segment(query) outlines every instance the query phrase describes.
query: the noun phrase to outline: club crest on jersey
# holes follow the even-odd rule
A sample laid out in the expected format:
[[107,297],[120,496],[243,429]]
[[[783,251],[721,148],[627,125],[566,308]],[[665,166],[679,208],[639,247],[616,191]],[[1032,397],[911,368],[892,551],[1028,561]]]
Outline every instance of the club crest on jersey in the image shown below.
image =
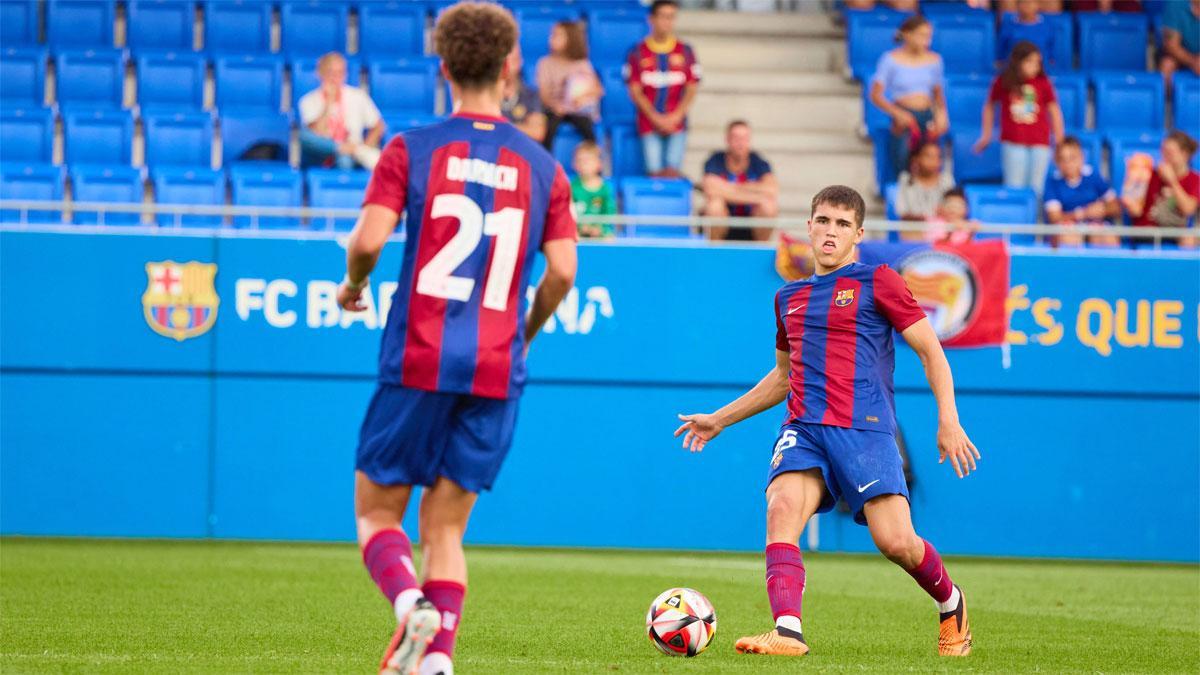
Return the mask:
[[839,290],[834,300],[834,304],[839,307],[845,307],[854,302],[855,296],[855,289],[845,289],[843,290]]
[[204,334],[214,325],[218,310],[219,300],[215,287],[216,264],[196,262],[179,263],[168,261],[146,263],[147,286],[142,298],[144,317],[150,328],[159,334],[180,341]]

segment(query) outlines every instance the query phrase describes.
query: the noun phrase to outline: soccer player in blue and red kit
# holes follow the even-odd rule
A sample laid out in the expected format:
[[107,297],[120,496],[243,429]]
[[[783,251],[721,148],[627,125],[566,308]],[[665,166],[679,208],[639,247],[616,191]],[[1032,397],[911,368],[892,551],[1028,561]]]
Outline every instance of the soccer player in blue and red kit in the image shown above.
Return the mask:
[[[444,11],[436,23],[433,42],[456,103],[455,114],[444,122],[398,135],[384,149],[366,192],[362,212],[347,245],[347,273],[339,289],[339,305],[350,312],[364,309],[361,297],[380,252],[403,215],[407,237],[398,283],[382,339],[378,385],[362,424],[356,461],[355,500],[358,539],[369,574],[392,605],[399,624],[380,667],[383,673],[451,674],[454,642],[462,611],[467,576],[462,540],[477,494],[491,488],[512,441],[519,397],[526,379],[525,355],[528,345],[573,284],[576,267],[576,222],[570,211],[571,189],[563,170],[546,150],[501,118],[502,89],[518,30],[511,14],[496,4],[462,2]],[[410,540],[400,526],[415,484],[425,487],[418,509],[425,583],[418,583]],[[537,249],[546,255],[546,270],[529,309],[525,294]]]
[[797,543],[807,521],[816,513],[831,510],[839,497],[845,499],[859,524],[865,524],[881,553],[907,571],[934,600],[940,613],[939,654],[963,657],[971,651],[972,640],[963,593],[951,580],[935,548],[915,533],[896,435],[893,383],[894,357],[893,332],[898,330],[922,361],[939,410],[938,446],[942,461],[949,459],[960,479],[974,469],[979,455],[958,421],[950,368],[932,327],[899,275],[885,265],[872,266],[855,262],[855,246],[863,239],[864,199],[854,190],[844,186],[828,186],[814,197],[808,226],[815,259],[815,276],[787,284],[775,295],[776,365],[753,389],[712,414],[680,415],[684,447],[699,452],[726,427],[787,401],[787,413],[771,458],[767,490],[766,586],[776,626],[772,631],[739,639],[734,646],[739,652],[801,656],[810,651],[801,628],[801,606],[806,573]]

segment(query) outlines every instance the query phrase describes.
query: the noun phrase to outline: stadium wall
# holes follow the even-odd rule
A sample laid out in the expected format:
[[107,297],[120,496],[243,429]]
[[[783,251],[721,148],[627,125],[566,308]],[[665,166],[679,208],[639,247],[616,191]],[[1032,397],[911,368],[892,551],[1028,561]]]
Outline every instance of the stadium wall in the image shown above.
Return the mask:
[[[0,232],[0,533],[38,535],[346,540],[353,538],[352,472],[357,429],[371,391],[381,325],[391,287],[384,272],[373,281],[374,312],[344,316],[332,300],[345,253],[335,241],[274,238],[21,232]],[[898,410],[914,470],[913,506],[919,532],[956,554],[1200,561],[1200,259],[1127,254],[1074,256],[1019,251],[1012,257],[1012,347],[952,351],[963,423],[983,454],[979,472],[962,481],[936,462],[934,406],[915,355],[901,346],[896,373]],[[476,544],[759,550],[764,536],[762,488],[781,411],[773,411],[729,430],[703,454],[690,455],[671,437],[677,412],[710,410],[746,389],[773,364],[773,295],[779,284],[771,252],[752,248],[583,245],[577,288],[533,350],[516,442],[495,491],[482,497],[467,537]],[[215,262],[216,322],[201,334],[181,340],[156,333],[143,306],[148,262]],[[870,537],[843,514],[821,516],[813,542],[822,550],[871,551]],[[397,270],[401,244],[386,249],[380,269]]]

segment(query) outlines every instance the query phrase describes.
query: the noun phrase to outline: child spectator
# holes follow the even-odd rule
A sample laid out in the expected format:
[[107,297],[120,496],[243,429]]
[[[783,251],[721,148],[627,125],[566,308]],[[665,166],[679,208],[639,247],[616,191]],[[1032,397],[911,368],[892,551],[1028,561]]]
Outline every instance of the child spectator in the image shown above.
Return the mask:
[[[1145,193],[1144,201],[1123,192],[1121,201],[1136,226],[1187,227],[1200,202],[1200,174],[1190,168],[1190,160],[1197,150],[1197,142],[1183,131],[1177,130],[1172,132],[1163,140],[1161,148],[1162,160],[1150,178]],[[1195,248],[1198,241],[1196,237],[1186,237],[1179,240],[1180,247]]]
[[[929,141],[919,146],[912,154],[909,170],[901,173],[898,180],[895,209],[900,219],[923,221],[935,216],[945,193],[956,185],[949,172],[944,171],[941,146],[937,142]],[[920,234],[904,232],[902,236],[907,235]]]
[[998,36],[999,53],[1002,59],[1007,59],[1018,42],[1026,41],[1035,45],[1041,53],[1049,59],[1053,58],[1055,42],[1055,32],[1052,26],[1041,16],[1039,0],[1015,0],[1016,16],[1011,18],[1005,17],[1001,24]]
[[993,81],[988,99],[983,105],[981,134],[974,146],[974,151],[979,154],[990,144],[994,120],[993,104],[1001,103],[1002,172],[1005,186],[1011,188],[1032,188],[1040,200],[1050,160],[1051,133],[1057,140],[1064,137],[1064,122],[1053,85],[1045,74],[1042,65],[1042,55],[1034,44],[1024,41],[1016,44],[1003,72]]
[[943,196],[936,215],[929,220],[929,225],[925,233],[925,239],[932,243],[964,244],[972,240],[975,232],[979,227],[978,221],[969,219],[968,205],[964,191],[960,188],[954,188],[946,192]]
[[551,150],[558,126],[565,121],[577,129],[584,140],[595,141],[594,123],[599,120],[599,103],[603,90],[595,70],[588,59],[588,48],[582,26],[578,22],[562,21],[553,26],[549,39],[550,53],[539,60],[536,67],[536,80],[543,105],[547,113],[547,121],[544,146]]
[[[1076,138],[1068,136],[1058,143],[1055,152],[1055,171],[1047,177],[1044,193],[1045,218],[1048,223],[1062,226],[1064,233],[1055,237],[1058,246],[1081,246],[1085,236],[1074,226],[1085,224],[1100,224],[1108,222],[1120,215],[1120,206],[1115,192],[1100,174],[1090,165],[1085,163],[1082,146]],[[1113,235],[1093,235],[1088,238],[1093,245],[1119,246],[1119,238]]]
[[[577,175],[571,182],[572,199],[577,216],[588,215],[617,215],[616,203],[611,185],[601,174],[602,161],[600,147],[593,141],[581,141],[574,150],[573,167]],[[611,223],[598,224],[588,223],[579,223],[578,229],[581,238],[611,238],[614,234],[614,229]]]
[[1178,0],[1167,3],[1162,15],[1163,41],[1159,63],[1159,67],[1164,79],[1164,83],[1169,90],[1174,72],[1182,67],[1200,76],[1200,0],[1191,0],[1187,2]]

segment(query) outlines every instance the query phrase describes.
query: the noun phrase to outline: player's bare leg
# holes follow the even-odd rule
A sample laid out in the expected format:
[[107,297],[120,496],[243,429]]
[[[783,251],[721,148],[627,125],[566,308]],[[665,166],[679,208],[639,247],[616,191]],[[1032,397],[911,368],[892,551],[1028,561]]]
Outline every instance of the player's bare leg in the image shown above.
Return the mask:
[[932,545],[917,535],[912,524],[910,508],[907,499],[900,495],[883,495],[866,502],[864,512],[872,538],[883,555],[905,569],[934,600],[938,607],[940,618],[938,649],[942,656],[965,656],[971,652],[972,638],[964,597],[961,591],[951,580],[937,552]]
[[735,642],[735,649],[742,653],[802,656],[810,651],[803,638],[801,627],[801,604],[805,583],[805,572],[797,543],[806,524],[819,507],[826,489],[819,469],[782,473],[767,487],[767,561],[766,584],[776,626],[773,630],[757,635],[744,637]]
[[478,494],[466,490],[450,479],[441,476],[431,489],[424,490],[419,509],[419,526],[426,581],[423,586],[424,594],[440,611],[440,630],[428,648],[420,666],[420,675],[453,675],[452,659],[456,636],[461,617],[467,579],[467,572],[463,543],[465,530]]

